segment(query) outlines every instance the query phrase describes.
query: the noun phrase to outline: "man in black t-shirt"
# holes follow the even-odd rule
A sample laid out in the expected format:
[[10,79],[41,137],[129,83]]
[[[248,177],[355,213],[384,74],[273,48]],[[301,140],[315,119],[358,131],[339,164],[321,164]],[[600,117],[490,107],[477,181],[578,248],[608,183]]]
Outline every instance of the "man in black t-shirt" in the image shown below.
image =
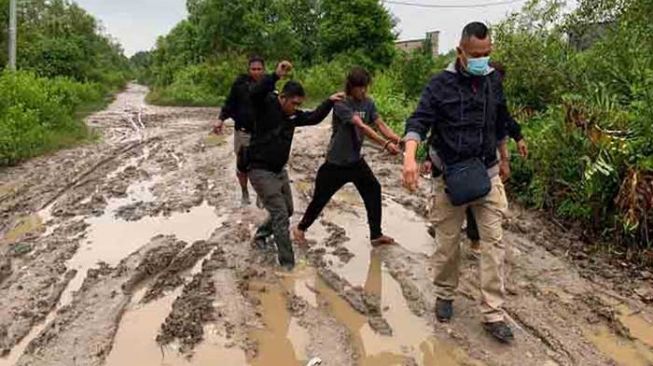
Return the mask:
[[[374,102],[367,97],[367,89],[372,80],[367,70],[357,67],[352,69],[347,78],[346,97],[344,101],[335,104],[333,116],[333,129],[325,163],[319,168],[316,179],[314,195],[300,224],[293,231],[295,240],[301,243],[305,242],[305,232],[314,222],[333,195],[347,183],[353,183],[363,199],[366,208],[372,246],[393,244],[395,240],[383,234],[381,229],[382,207],[381,186],[363,157],[361,150],[364,138],[368,137],[380,145],[391,154],[396,155],[400,152],[398,145],[401,138],[386,126],[378,114]],[[373,126],[377,126],[382,135],[374,131]]]
[[237,176],[241,189],[242,196],[241,201],[243,205],[249,205],[250,201],[248,187],[248,176],[243,166],[242,157],[242,150],[250,145],[251,137],[254,125],[254,114],[252,104],[250,98],[250,90],[256,82],[260,81],[264,74],[265,70],[264,59],[254,56],[249,59],[248,74],[243,74],[239,76],[233,84],[229,94],[222,109],[218,120],[214,127],[214,133],[218,134],[222,134],[224,127],[224,120],[232,118],[235,124],[234,139],[234,151],[236,155],[237,163]]

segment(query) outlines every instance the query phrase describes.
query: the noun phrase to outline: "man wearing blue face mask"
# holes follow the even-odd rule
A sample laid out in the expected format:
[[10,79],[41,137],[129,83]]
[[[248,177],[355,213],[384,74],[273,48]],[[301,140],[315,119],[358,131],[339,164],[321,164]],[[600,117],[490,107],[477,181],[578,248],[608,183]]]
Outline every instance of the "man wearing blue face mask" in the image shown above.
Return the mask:
[[406,123],[406,147],[403,172],[404,185],[410,190],[417,189],[419,170],[415,157],[418,144],[430,134],[429,155],[434,167],[443,173],[433,180],[434,187],[431,208],[431,220],[435,228],[436,252],[433,257],[437,298],[435,313],[439,321],[447,322],[453,317],[453,300],[458,285],[461,256],[461,230],[467,209],[471,209],[478,222],[481,252],[480,259],[481,305],[485,329],[500,342],[510,342],[513,338],[512,331],[505,321],[503,307],[505,297],[504,274],[505,247],[503,243],[502,221],[508,209],[508,205],[502,180],[508,177],[510,170],[507,146],[507,108],[500,77],[489,64],[492,45],[489,29],[483,23],[475,22],[467,25],[463,30],[456,61],[443,72],[433,77],[423,92],[418,107]]

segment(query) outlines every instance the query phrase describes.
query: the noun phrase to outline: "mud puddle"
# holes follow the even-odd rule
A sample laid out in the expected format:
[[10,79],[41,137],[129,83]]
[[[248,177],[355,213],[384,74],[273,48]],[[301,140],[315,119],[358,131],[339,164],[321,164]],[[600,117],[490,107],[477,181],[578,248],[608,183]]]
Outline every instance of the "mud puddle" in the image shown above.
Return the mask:
[[46,207],[39,211],[37,215],[38,215],[41,221],[45,226],[45,231],[42,235],[42,237],[46,237],[52,234],[59,226],[55,224],[51,224],[51,220],[53,219],[52,209],[53,211],[54,204],[50,204],[50,205]]
[[603,353],[609,357],[621,366],[648,366],[653,365],[653,351],[640,342],[632,341],[616,335],[605,325],[591,331],[586,331],[586,337]]
[[256,283],[250,285],[252,295],[260,301],[261,315],[266,328],[253,330],[250,335],[258,344],[257,356],[247,363],[252,366],[267,366],[271,365],[304,366],[308,361],[305,351],[309,337],[307,331],[298,324],[298,320],[290,315],[288,308],[284,286],[276,284]]
[[356,311],[342,298],[320,279],[316,280],[316,289],[321,297],[328,303],[330,311],[338,321],[345,325],[351,332],[353,341],[360,355],[359,364],[363,366],[389,366],[411,364],[426,366],[442,366],[465,365],[470,364],[464,355],[464,352],[433,337],[433,332],[426,322],[412,314],[403,297],[400,286],[382,267],[380,258],[374,254],[369,268],[369,272],[365,285],[366,292],[379,295],[381,299],[381,309],[393,332],[391,337],[379,335],[370,326],[367,318]]
[[43,228],[44,220],[37,214],[26,216],[21,218],[16,221],[11,229],[0,238],[0,245],[7,243],[11,243],[16,242],[25,236],[33,233],[37,232]]
[[145,291],[135,294],[131,306],[124,315],[114,341],[113,348],[107,359],[105,365],[110,366],[136,365],[143,366],[214,366],[218,360],[224,365],[246,365],[245,354],[238,348],[225,348],[226,340],[210,329],[205,330],[206,339],[196,348],[192,358],[188,358],[180,354],[174,346],[160,346],[156,340],[160,327],[172,309],[172,305],[181,292],[181,288],[168,294],[159,300],[144,304],[139,301]]
[[[323,219],[345,229],[348,240],[341,245],[354,255],[345,264],[332,252],[326,257],[336,264],[332,269],[339,275],[346,279],[354,286],[361,286],[365,281],[370,260],[370,253],[371,249],[369,232],[365,209],[355,209],[355,214],[351,212],[338,211],[329,209],[324,212]],[[401,246],[413,252],[431,255],[434,250],[434,240],[428,235],[426,221],[397,203],[387,198],[384,202],[383,221],[382,226],[385,234],[395,238]],[[362,202],[356,191],[352,193],[345,190],[339,193],[333,198],[337,202],[342,203],[345,196],[345,202],[354,202],[354,198],[346,198],[353,194],[362,207]],[[326,238],[325,229],[316,224],[307,234],[309,238],[313,238],[322,241]]]
[[13,347],[8,355],[4,357],[0,357],[0,366],[15,366],[19,359],[23,354],[29,345],[31,341],[38,337],[39,334],[48,326],[50,322],[54,320],[56,316],[56,311],[51,311],[48,315],[44,321],[34,326],[31,330],[17,345]]
[[609,304],[613,317],[613,326],[601,325],[585,330],[586,337],[603,353],[622,366],[640,366],[644,365],[648,366],[653,365],[653,323],[648,319],[641,315],[639,311],[635,311],[625,304],[613,299],[603,297],[602,300],[605,304]]
[[100,262],[104,262],[110,265],[114,265],[131,253],[145,244],[153,237],[157,235],[174,235],[179,239],[188,243],[209,238],[212,232],[223,223],[224,218],[218,215],[213,207],[204,203],[184,213],[174,213],[168,217],[146,217],[138,221],[126,221],[114,218],[111,212],[100,217],[86,220],[90,225],[88,231],[87,240],[68,264],[69,268],[76,269],[78,274],[71,282],[62,296],[61,304],[66,305],[72,298],[72,293],[80,287],[87,270],[94,267]]
[[[383,336],[374,331],[370,325],[368,318],[357,311],[325,283],[313,269],[309,268],[297,271],[291,275],[284,276],[283,283],[285,289],[301,298],[312,306],[322,307],[349,330],[356,350],[359,355],[358,364],[362,366],[380,366],[409,365],[432,366],[467,365],[474,364],[463,351],[434,337],[432,328],[423,320],[412,313],[403,297],[400,286],[383,266],[379,255],[372,253],[370,262],[364,283],[364,290],[369,294],[378,296],[381,300],[382,315],[392,329],[392,336]],[[281,308],[281,304],[265,303],[264,305]],[[302,338],[289,336],[296,342]],[[287,363],[269,363],[269,365],[283,364]],[[286,350],[290,349],[286,344]]]
[[[161,346],[155,341],[161,326],[172,309],[173,302],[183,292],[183,285],[154,301],[142,302],[151,286],[153,281],[151,280],[136,291],[128,308],[122,318],[114,340],[112,349],[105,364],[106,366],[135,364],[146,366],[176,366],[199,365],[213,365],[212,360],[224,359],[235,364],[241,364],[239,360],[244,360],[244,353],[237,350],[226,349],[223,345],[226,341],[218,336],[216,332],[204,331],[208,336],[201,345],[196,348],[196,352],[192,359],[180,354],[175,346]],[[202,263],[214,253],[212,251],[198,261],[192,268],[184,272],[182,276],[188,281],[201,270]]]
[[[625,305],[619,305],[616,310],[618,314],[617,317],[618,321],[627,329],[631,337],[651,348],[653,351],[653,323],[639,315],[638,312],[634,311]],[[651,363],[653,363],[653,359],[650,359]]]

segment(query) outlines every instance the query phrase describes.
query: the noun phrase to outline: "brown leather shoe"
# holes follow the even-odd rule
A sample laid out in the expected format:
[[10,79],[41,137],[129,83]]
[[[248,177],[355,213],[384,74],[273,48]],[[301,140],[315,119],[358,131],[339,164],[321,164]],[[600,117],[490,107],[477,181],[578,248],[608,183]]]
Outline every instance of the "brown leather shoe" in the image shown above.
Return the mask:
[[374,247],[378,247],[388,245],[392,245],[396,244],[395,240],[389,236],[383,235],[375,239],[371,240],[371,245]]

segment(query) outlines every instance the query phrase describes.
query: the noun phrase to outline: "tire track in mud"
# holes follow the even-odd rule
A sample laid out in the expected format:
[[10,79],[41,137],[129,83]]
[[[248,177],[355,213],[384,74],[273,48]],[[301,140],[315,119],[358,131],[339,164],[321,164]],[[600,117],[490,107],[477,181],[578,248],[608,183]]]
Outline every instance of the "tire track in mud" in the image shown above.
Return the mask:
[[[222,358],[234,365],[304,365],[311,357],[320,357],[326,366],[408,365],[553,365],[612,364],[610,357],[626,365],[647,365],[646,350],[653,350],[649,336],[651,308],[629,295],[613,291],[613,283],[589,281],[550,247],[560,236],[523,211],[507,223],[506,241],[511,249],[508,313],[515,323],[519,340],[511,347],[500,346],[483,333],[478,312],[477,265],[474,257],[465,258],[454,323],[442,326],[433,317],[434,298],[430,258],[433,247],[425,228],[428,186],[413,196],[400,189],[398,161],[369,148],[367,159],[383,185],[386,228],[403,246],[371,250],[367,241],[364,209],[354,190],[344,189],[327,208],[323,219],[308,235],[317,238],[308,250],[298,249],[298,270],[292,273],[278,272],[274,250],[261,251],[251,247],[251,233],[266,215],[258,209],[236,207],[238,190],[233,177],[234,156],[224,138],[206,137],[215,110],[144,107],[142,140],[154,139],[98,165],[135,135],[123,117],[141,106],[145,90],[132,86],[113,108],[90,119],[91,126],[101,126],[108,144],[70,150],[8,172],[0,172],[1,182],[18,182],[35,177],[48,177],[11,193],[10,203],[0,202],[0,213],[19,207],[20,215],[34,214],[51,192],[63,192],[50,206],[53,217],[0,249],[11,255],[9,264],[0,257],[0,346],[10,348],[42,319],[54,318],[29,346],[19,365],[43,365],[46,357],[56,364],[69,364],[73,356],[77,365],[123,365],[125,360],[138,360],[141,365],[205,365]],[[119,227],[133,229],[133,243],[117,243],[113,257],[126,259],[94,268],[95,262],[73,300],[54,314],[73,272],[71,257],[86,255],[87,240],[98,240],[98,218],[108,236]],[[299,212],[308,203],[315,173],[324,156],[314,148],[327,145],[328,127],[301,130],[296,139],[290,167]],[[63,179],[53,179],[51,165],[73,160],[75,168],[60,171]],[[147,330],[135,329],[123,319],[146,318]],[[156,229],[176,236],[159,236],[146,225],[165,223]],[[130,343],[130,337],[147,334],[147,341]],[[186,215],[201,223],[186,223],[175,219]],[[38,312],[28,315],[25,310],[39,308]],[[208,220],[211,231],[203,235]],[[29,175],[27,167],[39,170]]]
[[110,153],[107,158],[103,159],[75,178],[69,183],[51,197],[51,198],[44,202],[40,208],[41,210],[45,209],[64,194],[77,186],[84,179],[94,173],[109,162],[119,159],[122,155],[132,151],[135,149],[147,144],[161,140],[157,137],[155,137],[150,139],[129,144],[125,147],[117,149],[115,152]]
[[[471,356],[488,364],[512,365],[523,364],[556,364],[571,365],[594,364],[612,364],[610,357],[625,365],[639,365],[635,359],[620,359],[619,354],[586,336],[596,325],[597,307],[583,305],[585,298],[597,290],[596,285],[586,280],[576,272],[573,265],[556,258],[547,251],[551,245],[541,246],[540,240],[555,240],[561,236],[547,230],[548,237],[532,240],[534,230],[542,222],[528,223],[534,218],[530,214],[507,222],[506,242],[512,255],[509,259],[513,268],[507,289],[512,293],[506,305],[506,311],[517,329],[517,342],[508,348],[497,345],[483,333],[476,307],[480,294],[476,286],[478,269],[474,258],[468,258],[461,270],[463,276],[456,305],[457,314],[454,323],[445,326],[438,324],[433,315],[435,296],[431,280],[432,276],[431,264],[427,255],[409,251],[400,246],[383,249],[383,261],[394,278],[401,284],[403,295],[413,313],[423,318],[442,337],[452,339]],[[427,209],[420,201],[426,202],[428,191],[423,187],[416,197],[411,197],[402,191],[398,179],[399,170],[396,163],[373,150],[369,150],[368,161],[383,183],[385,201],[392,200],[422,216],[426,215]],[[305,153],[306,147],[322,145],[315,139],[327,139],[326,134],[315,133],[312,138],[301,139],[306,146],[296,147],[293,165],[295,177],[299,176],[297,188],[306,205],[311,193],[306,188],[323,157]],[[644,304],[632,298],[619,295],[603,286],[598,286],[608,298],[628,300],[646,308]],[[640,327],[653,330],[650,322]],[[641,351],[640,357],[646,357],[647,351]],[[341,208],[331,204],[331,208],[337,211]],[[397,238],[402,245],[401,237]]]
[[[22,167],[2,172],[2,180],[26,181],[30,183],[26,188],[27,194],[14,196],[10,202],[4,200],[0,205],[0,210],[11,210],[19,205],[36,213],[41,206],[42,198],[47,196],[49,192],[59,192],[58,197],[48,209],[46,222],[28,230],[7,244],[0,243],[0,262],[3,266],[0,302],[6,301],[0,312],[0,347],[4,356],[38,323],[43,321],[62,302],[60,298],[75,273],[74,269],[66,272],[67,263],[79,252],[82,241],[87,239],[87,218],[102,214],[109,202],[130,195],[126,190],[133,182],[150,176],[140,167],[144,161],[147,165],[146,169],[166,173],[165,169],[177,168],[167,164],[170,149],[160,149],[166,142],[161,138],[175,133],[163,129],[150,138],[125,147],[123,142],[110,140],[99,145],[85,146],[58,153],[51,157],[36,159],[27,163]],[[190,201],[178,196],[172,203],[163,203],[157,207],[158,211],[168,215],[175,211],[184,211],[199,203],[192,193]],[[60,169],[59,164],[76,155],[81,157],[70,171],[64,170],[57,177],[42,172],[50,172],[52,166]],[[179,116],[194,116],[201,119],[207,112],[195,110],[191,113],[182,112]],[[119,114],[103,121],[112,124],[111,118],[121,118]],[[123,155],[115,154],[114,145],[121,146],[117,150]],[[98,163],[94,158],[108,155]],[[12,354],[10,359],[17,359],[18,355]],[[152,152],[146,151],[145,146],[152,148]],[[78,275],[82,280],[86,271]],[[0,358],[0,364],[4,364],[5,359]],[[34,176],[46,178],[34,180]],[[142,216],[150,216],[146,211]],[[193,143],[199,142],[193,137]],[[200,126],[207,122],[202,120]]]
[[69,283],[76,274],[76,270],[68,270],[64,264],[72,257],[79,247],[80,238],[62,239],[57,234],[76,236],[85,231],[86,225],[80,221],[75,221],[57,229],[53,236],[40,240],[33,239],[20,242],[8,248],[26,248],[28,253],[12,256],[7,275],[0,288],[0,350],[3,355],[8,354],[10,349],[25,337],[33,326],[45,319],[48,314],[54,309],[61,295]]
[[104,265],[89,272],[81,289],[76,293],[72,303],[59,311],[55,320],[28,347],[25,353],[18,361],[18,366],[29,365],[101,365],[110,352],[113,340],[123,313],[130,301],[134,288],[144,280],[165,268],[182,246],[173,237],[159,237],[153,239],[151,243],[130,256],[114,268]]

